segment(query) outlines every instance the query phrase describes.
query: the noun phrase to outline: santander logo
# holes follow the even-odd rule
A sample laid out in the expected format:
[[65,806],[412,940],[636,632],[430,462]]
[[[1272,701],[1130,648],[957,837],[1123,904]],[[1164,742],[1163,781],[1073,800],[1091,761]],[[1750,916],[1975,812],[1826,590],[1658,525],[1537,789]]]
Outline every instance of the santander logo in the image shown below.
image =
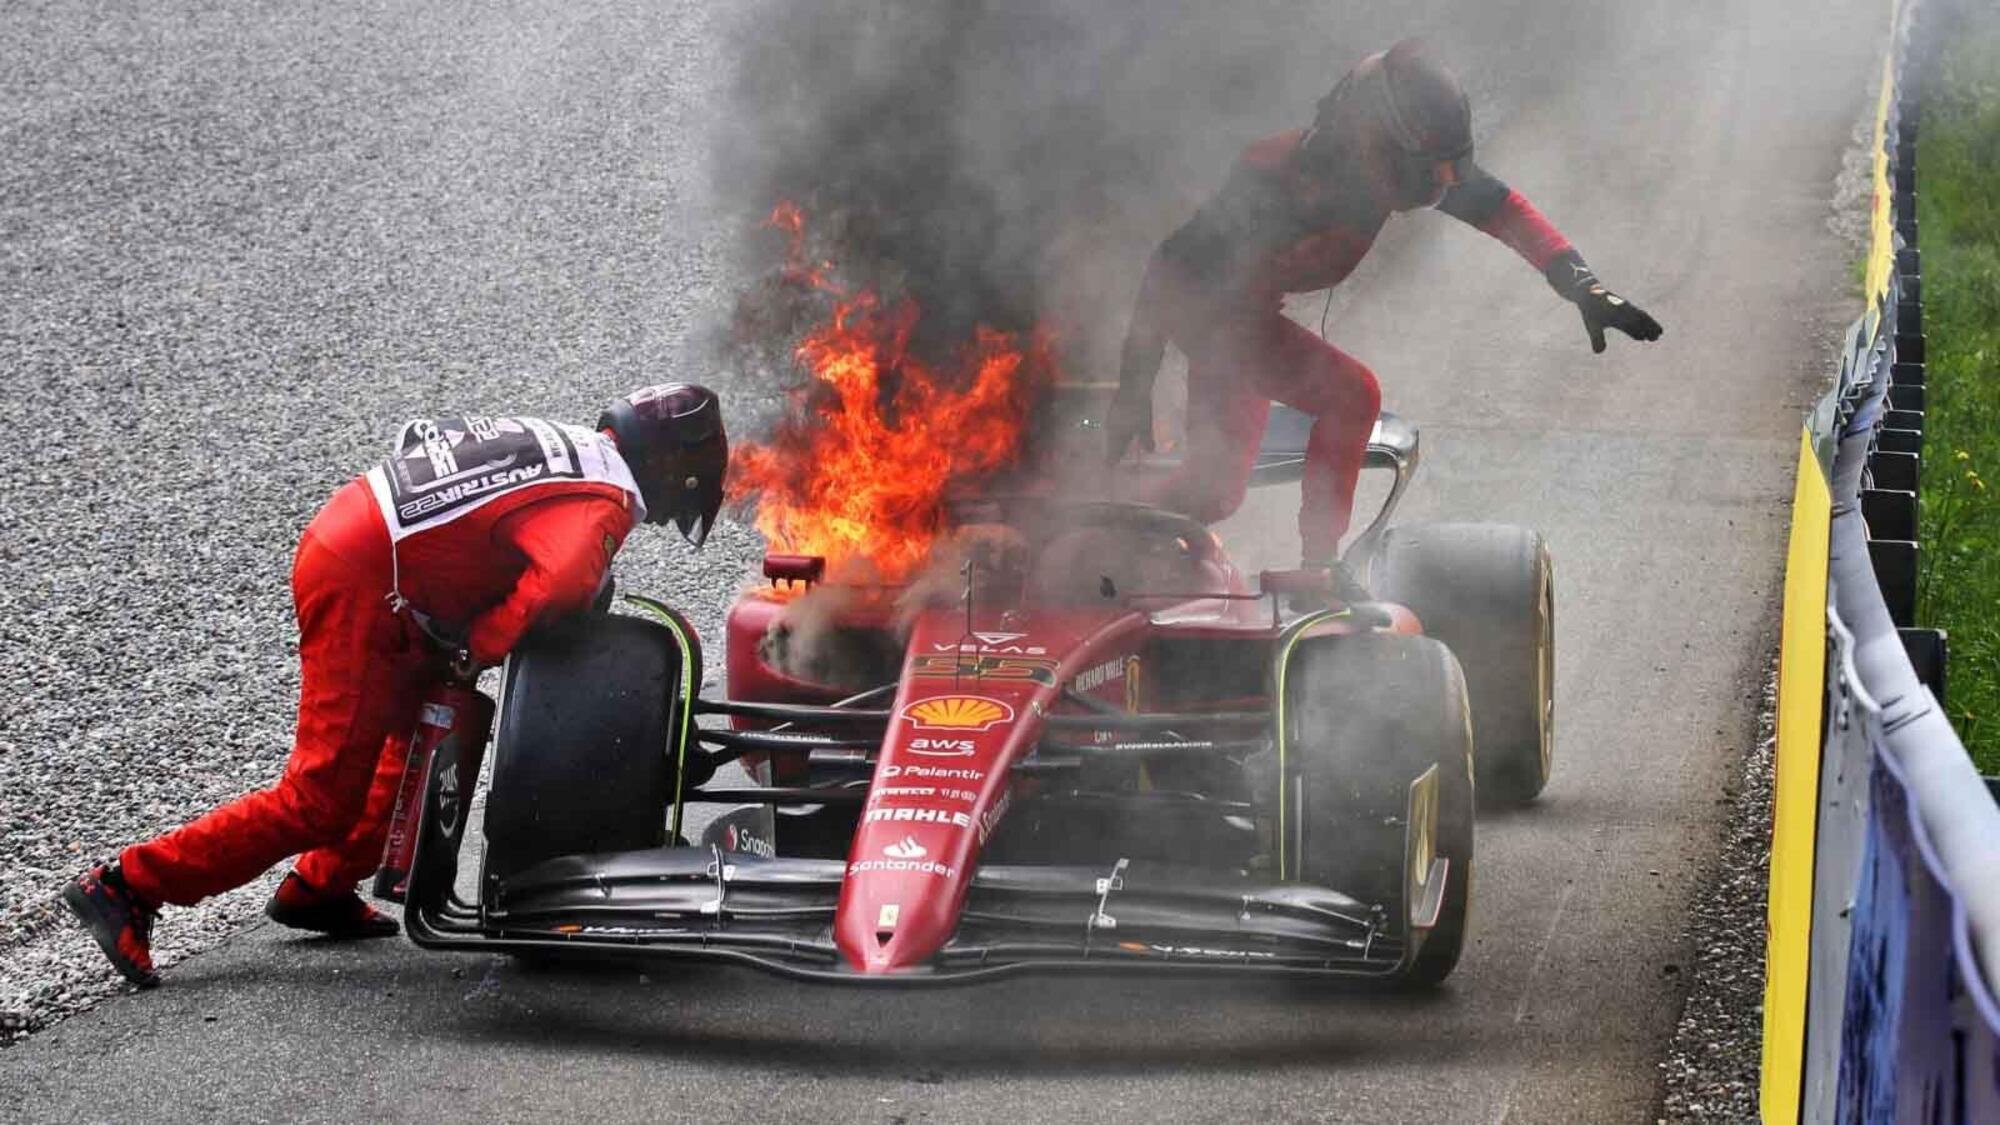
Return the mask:
[[919,859],[928,854],[926,849],[912,836],[906,835],[902,841],[884,847],[884,854],[890,858],[902,860],[912,860]]

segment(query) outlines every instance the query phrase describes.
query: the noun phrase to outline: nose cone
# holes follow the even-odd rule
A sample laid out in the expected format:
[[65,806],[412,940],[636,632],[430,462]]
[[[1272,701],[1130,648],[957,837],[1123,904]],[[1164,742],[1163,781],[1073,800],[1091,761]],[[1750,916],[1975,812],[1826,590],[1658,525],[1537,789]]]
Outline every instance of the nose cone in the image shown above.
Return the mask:
[[852,849],[836,921],[835,941],[851,968],[871,975],[918,969],[936,955],[955,930],[972,856],[972,834],[969,818],[966,824],[885,820],[863,825]]

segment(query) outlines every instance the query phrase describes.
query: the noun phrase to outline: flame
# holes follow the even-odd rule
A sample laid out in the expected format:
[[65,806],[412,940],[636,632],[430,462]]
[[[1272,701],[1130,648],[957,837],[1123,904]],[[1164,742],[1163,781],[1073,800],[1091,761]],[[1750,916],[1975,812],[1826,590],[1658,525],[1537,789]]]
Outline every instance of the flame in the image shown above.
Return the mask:
[[785,200],[775,207],[766,223],[786,234],[786,264],[780,276],[784,281],[822,291],[839,293],[839,289],[828,277],[834,267],[832,262],[823,259],[816,262],[808,261],[807,235],[804,212],[794,203]]
[[901,582],[923,565],[940,530],[945,498],[1018,463],[1031,406],[1055,373],[1052,343],[1042,331],[1025,338],[980,326],[948,365],[933,365],[911,353],[911,341],[923,311],[912,298],[885,303],[871,290],[850,291],[832,278],[833,263],[809,258],[803,212],[788,202],[774,211],[769,222],[788,236],[786,282],[827,294],[832,301],[831,316],[798,344],[793,356],[810,378],[791,395],[787,410],[767,442],[742,444],[732,459],[730,500],[755,506],[755,524],[773,551],[824,556],[836,575],[865,562],[883,582]]

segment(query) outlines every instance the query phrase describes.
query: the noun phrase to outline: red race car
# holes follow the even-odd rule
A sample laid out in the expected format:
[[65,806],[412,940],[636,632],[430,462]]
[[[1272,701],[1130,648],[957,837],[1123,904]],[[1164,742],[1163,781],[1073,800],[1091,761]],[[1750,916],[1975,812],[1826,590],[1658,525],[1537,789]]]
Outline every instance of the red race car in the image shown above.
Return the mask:
[[[1163,510],[1116,503],[993,498],[955,509],[954,562],[903,588],[832,586],[817,558],[768,557],[769,588],[742,596],[728,617],[727,700],[701,698],[702,646],[682,616],[640,598],[647,616],[585,614],[526,643],[506,665],[474,902],[454,889],[479,753],[447,741],[428,762],[405,916],[422,947],[531,953],[549,950],[723,959],[815,981],[894,984],[965,981],[1036,969],[1280,972],[1435,983],[1453,971],[1468,930],[1473,874],[1475,780],[1481,801],[1532,799],[1548,778],[1552,737],[1553,579],[1542,536],[1522,528],[1464,524],[1388,526],[1419,460],[1416,429],[1384,414],[1368,462],[1395,473],[1384,507],[1350,552],[1383,602],[1288,612],[1286,604],[1324,594],[1322,572],[1239,573],[1208,528]],[[690,845],[691,810],[721,807]],[[1261,475],[1282,478],[1296,458],[1268,455]]]

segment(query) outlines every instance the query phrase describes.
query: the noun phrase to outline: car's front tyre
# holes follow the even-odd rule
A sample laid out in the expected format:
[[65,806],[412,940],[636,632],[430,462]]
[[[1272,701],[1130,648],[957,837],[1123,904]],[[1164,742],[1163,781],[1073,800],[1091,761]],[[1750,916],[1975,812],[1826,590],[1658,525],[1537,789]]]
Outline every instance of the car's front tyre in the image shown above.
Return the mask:
[[658,847],[667,839],[667,811],[676,794],[687,723],[683,647],[668,624],[639,618],[592,613],[579,615],[532,634],[508,658],[503,679],[490,788],[484,817],[486,879],[501,880],[553,857]]
[[[1465,683],[1457,661],[1444,645],[1428,637],[1366,633],[1302,638],[1280,659],[1278,699],[1279,791],[1276,795],[1280,874],[1341,892],[1384,910],[1422,941],[1405,979],[1420,986],[1439,983],[1453,971],[1463,947],[1470,915],[1474,841],[1473,750]],[[1443,860],[1444,890],[1428,927],[1413,928],[1408,921],[1423,905],[1412,901],[1411,868],[1423,873],[1431,859]]]

